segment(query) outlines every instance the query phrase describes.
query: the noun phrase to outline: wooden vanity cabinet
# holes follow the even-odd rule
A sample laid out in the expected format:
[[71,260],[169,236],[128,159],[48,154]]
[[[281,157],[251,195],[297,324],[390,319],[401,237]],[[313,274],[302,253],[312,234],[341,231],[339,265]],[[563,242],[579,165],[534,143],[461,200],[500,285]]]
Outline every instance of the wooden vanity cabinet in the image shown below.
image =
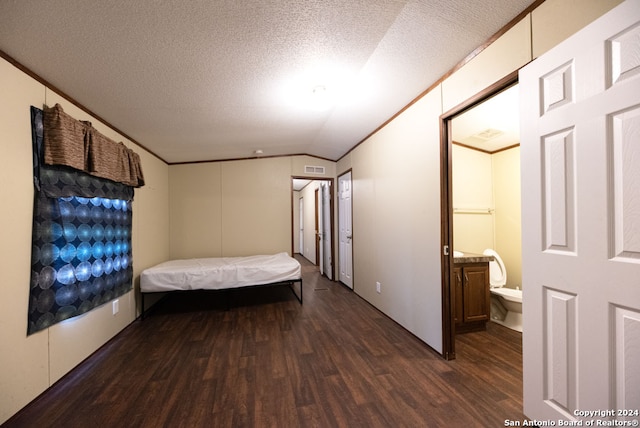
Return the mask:
[[453,287],[454,317],[455,327],[457,333],[484,330],[486,327],[486,323],[490,318],[489,263],[457,263],[454,268],[452,281]]

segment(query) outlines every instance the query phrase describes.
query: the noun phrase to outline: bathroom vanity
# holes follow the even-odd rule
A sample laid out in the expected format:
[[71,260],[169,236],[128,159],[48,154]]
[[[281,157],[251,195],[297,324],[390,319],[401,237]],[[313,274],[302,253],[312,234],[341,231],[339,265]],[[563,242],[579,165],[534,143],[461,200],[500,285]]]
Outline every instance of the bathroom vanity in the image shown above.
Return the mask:
[[468,253],[454,254],[454,262],[453,277],[451,281],[452,289],[452,301],[454,305],[454,320],[456,333],[461,333],[484,330],[490,318],[490,303],[489,262],[493,260],[492,256]]

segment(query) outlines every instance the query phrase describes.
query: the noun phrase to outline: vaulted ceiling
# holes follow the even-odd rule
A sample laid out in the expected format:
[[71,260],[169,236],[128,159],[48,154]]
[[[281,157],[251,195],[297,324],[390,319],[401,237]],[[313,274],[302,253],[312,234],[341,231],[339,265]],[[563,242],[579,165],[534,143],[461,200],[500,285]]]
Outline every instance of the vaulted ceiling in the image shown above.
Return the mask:
[[258,150],[262,156],[305,154],[337,160],[455,66],[531,4],[533,0],[137,0],[1,0],[0,5],[0,50],[169,163],[255,157]]

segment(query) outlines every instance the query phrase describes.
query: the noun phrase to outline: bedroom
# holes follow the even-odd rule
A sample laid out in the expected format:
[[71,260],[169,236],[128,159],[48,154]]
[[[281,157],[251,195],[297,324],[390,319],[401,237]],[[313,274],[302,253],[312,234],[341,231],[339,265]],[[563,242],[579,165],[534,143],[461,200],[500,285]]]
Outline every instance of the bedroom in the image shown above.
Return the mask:
[[[169,165],[142,148],[134,147],[142,159],[147,185],[136,193],[133,221],[133,245],[136,276],[145,268],[171,258],[291,251],[291,176],[305,176],[304,165],[322,165],[333,179],[349,169],[353,170],[354,206],[354,275],[358,294],[439,352],[442,348],[441,309],[440,212],[431,208],[440,204],[439,147],[438,116],[539,55],[530,51],[532,33],[543,51],[604,12],[602,2],[591,1],[576,18],[555,33],[530,27],[529,17],[504,35],[480,55],[436,87],[374,135],[340,159],[332,161],[304,155],[195,164]],[[11,202],[11,210],[3,210],[0,216],[7,228],[0,256],[3,260],[2,291],[8,300],[0,319],[1,380],[0,421],[8,418],[137,318],[136,296],[132,292],[120,299],[117,315],[109,304],[76,320],[57,325],[40,334],[26,337],[24,328],[28,294],[32,196],[30,132],[27,113],[29,106],[60,103],[76,119],[89,119],[88,114],[3,58],[0,62],[0,90],[4,101],[0,109],[2,148],[0,175],[2,200]],[[554,22],[575,4],[569,0],[549,0],[534,18]],[[97,129],[114,139],[128,141],[97,119],[90,118]],[[375,282],[382,283],[382,294],[375,291]],[[418,285],[410,279],[422,278]]]

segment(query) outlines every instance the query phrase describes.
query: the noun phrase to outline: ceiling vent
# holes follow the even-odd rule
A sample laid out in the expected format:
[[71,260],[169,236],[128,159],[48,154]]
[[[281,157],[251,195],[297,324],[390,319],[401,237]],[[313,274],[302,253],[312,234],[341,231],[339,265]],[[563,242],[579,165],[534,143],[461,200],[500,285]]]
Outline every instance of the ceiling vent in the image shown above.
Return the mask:
[[494,129],[489,128],[477,134],[473,135],[473,137],[475,137],[485,141],[495,138],[503,134],[504,132],[500,130]]
[[304,170],[305,174],[319,174],[324,175],[325,173],[325,167],[323,166],[313,166],[305,165]]

